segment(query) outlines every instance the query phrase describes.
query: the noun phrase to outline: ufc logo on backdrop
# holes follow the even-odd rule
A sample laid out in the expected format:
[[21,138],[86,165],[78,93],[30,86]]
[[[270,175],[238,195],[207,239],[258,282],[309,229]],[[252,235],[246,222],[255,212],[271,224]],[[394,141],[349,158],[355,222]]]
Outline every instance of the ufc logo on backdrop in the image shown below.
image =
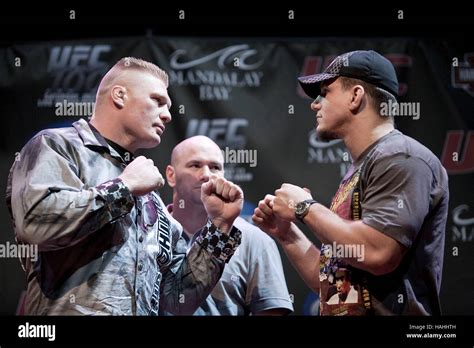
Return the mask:
[[221,147],[225,145],[237,148],[243,148],[247,141],[246,136],[238,131],[247,127],[248,127],[248,120],[241,118],[234,118],[232,119],[222,118],[216,119],[191,119],[188,124],[186,133],[186,137],[190,137],[196,135],[205,135],[212,139]]

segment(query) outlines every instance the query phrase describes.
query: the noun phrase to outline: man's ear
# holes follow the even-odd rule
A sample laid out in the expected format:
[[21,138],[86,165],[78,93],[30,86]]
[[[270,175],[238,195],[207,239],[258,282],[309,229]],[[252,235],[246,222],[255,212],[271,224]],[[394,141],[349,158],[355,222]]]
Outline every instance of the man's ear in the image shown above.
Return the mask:
[[365,99],[364,97],[366,94],[364,87],[360,85],[356,85],[351,88],[351,98],[349,107],[352,112],[357,112],[359,109],[365,105]]
[[176,184],[175,173],[174,168],[170,165],[169,164],[166,168],[166,176],[168,185],[172,188],[174,188]]
[[122,109],[124,106],[126,95],[126,88],[122,86],[119,85],[115,85],[111,90],[111,97],[113,102],[117,108]]

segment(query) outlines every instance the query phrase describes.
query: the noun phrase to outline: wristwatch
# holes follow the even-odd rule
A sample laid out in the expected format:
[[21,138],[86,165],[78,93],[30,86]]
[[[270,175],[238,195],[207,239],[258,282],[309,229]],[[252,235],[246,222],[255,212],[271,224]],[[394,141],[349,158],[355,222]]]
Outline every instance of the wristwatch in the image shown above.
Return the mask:
[[312,204],[317,203],[317,201],[313,199],[309,199],[300,202],[296,204],[295,209],[295,215],[300,221],[304,223],[304,217],[307,215]]

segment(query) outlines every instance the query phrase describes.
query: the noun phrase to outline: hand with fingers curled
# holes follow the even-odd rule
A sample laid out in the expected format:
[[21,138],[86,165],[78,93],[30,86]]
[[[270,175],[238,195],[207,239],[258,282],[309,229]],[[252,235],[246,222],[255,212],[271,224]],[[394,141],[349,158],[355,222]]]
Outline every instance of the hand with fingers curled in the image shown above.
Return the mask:
[[295,211],[297,203],[307,200],[312,199],[312,196],[310,192],[307,188],[302,188],[298,186],[290,184],[284,183],[280,189],[275,190],[275,197],[273,205],[273,211],[276,216],[283,220],[287,221],[292,222],[296,221]]
[[244,194],[240,187],[222,177],[211,175],[208,181],[201,186],[201,198],[209,218],[216,227],[224,233],[228,233],[231,229],[235,219],[239,216],[243,206]]
[[123,172],[119,177],[129,189],[132,195],[137,196],[145,195],[154,190],[161,188],[164,184],[164,180],[158,168],[154,165],[154,161],[143,156],[139,156],[130,163],[127,166]]
[[285,238],[291,223],[288,221],[283,220],[274,214],[274,206],[275,196],[267,194],[263,200],[259,201],[258,207],[254,211],[252,218],[253,222],[261,229],[268,234],[274,238],[279,241],[283,241]]

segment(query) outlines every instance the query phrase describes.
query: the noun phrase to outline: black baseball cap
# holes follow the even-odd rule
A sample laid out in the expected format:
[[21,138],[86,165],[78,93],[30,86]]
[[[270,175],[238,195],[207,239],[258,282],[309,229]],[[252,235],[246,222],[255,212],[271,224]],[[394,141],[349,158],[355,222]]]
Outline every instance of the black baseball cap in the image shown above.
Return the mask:
[[363,50],[358,50],[341,54],[333,60],[323,73],[313,75],[303,76],[298,78],[300,84],[306,94],[313,99],[317,98],[320,93],[320,88],[321,82],[340,76],[359,79],[383,89],[398,97],[398,82],[394,67],[391,62],[380,54],[372,50],[367,51]]

